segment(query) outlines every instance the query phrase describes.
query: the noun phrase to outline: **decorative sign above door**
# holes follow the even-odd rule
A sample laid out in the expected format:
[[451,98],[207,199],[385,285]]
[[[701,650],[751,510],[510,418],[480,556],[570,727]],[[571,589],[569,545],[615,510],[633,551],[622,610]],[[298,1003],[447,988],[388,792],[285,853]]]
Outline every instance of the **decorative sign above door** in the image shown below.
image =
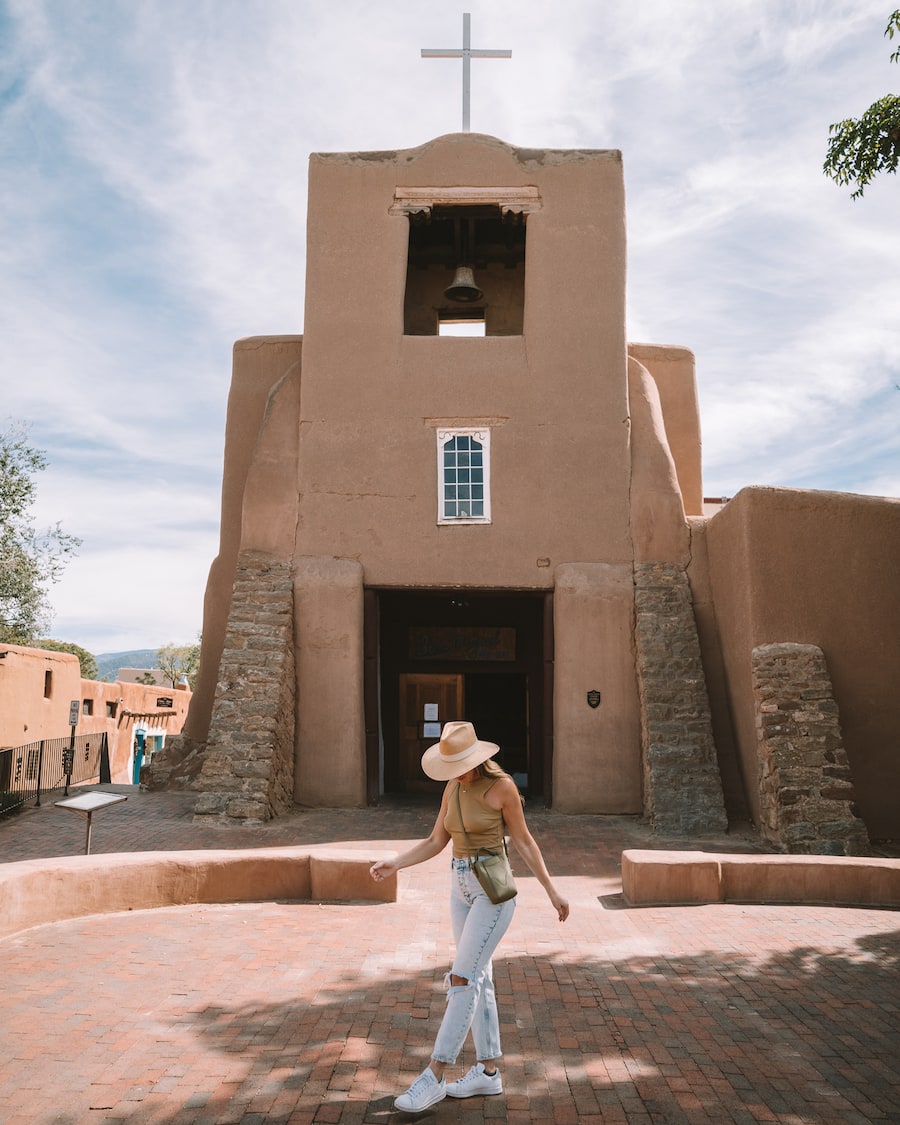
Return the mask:
[[516,657],[516,629],[511,627],[423,626],[409,626],[409,658],[415,660],[472,661],[514,661]]

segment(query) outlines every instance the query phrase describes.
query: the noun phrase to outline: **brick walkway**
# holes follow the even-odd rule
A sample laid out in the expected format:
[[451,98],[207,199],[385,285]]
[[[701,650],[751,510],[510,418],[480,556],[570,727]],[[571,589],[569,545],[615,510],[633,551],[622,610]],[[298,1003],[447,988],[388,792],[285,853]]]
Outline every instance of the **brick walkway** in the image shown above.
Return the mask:
[[[632,818],[565,817],[529,811],[532,829],[572,905],[572,918],[561,927],[536,881],[523,876],[516,917],[495,961],[505,1051],[503,1096],[439,1104],[423,1118],[439,1122],[790,1123],[900,1122],[900,1003],[898,917],[890,911],[780,906],[623,909],[617,863],[622,847],[664,846]],[[394,1098],[425,1064],[444,1002],[439,982],[450,960],[444,858],[401,873],[399,903],[370,905],[267,903],[233,906],[192,906],[83,919],[35,929],[0,942],[0,1121],[3,1125],[308,1122],[371,1123],[411,1119],[392,1110]],[[94,817],[93,852],[340,842],[376,856],[428,832],[434,812],[429,804],[391,804],[374,810],[301,812],[257,830],[194,828],[185,796],[126,790],[129,800]],[[49,804],[0,823],[2,861],[82,852],[84,821]],[[748,841],[681,842],[680,846],[746,851]]]

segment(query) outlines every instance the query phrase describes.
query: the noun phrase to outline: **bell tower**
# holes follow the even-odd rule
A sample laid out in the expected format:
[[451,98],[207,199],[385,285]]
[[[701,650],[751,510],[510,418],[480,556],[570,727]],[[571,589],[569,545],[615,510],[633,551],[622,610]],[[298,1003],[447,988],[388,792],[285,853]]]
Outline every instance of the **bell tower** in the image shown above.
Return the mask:
[[[517,697],[525,732],[517,752],[520,777],[529,790],[557,803],[605,800],[609,811],[636,811],[640,806],[638,702],[628,638],[633,608],[628,405],[624,325],[625,261],[624,195],[620,153],[613,151],[532,151],[477,134],[453,134],[404,153],[317,154],[311,158],[306,310],[300,412],[298,555],[358,561],[361,590],[374,591],[380,692],[379,786],[417,788],[417,753],[427,745],[424,722],[405,714],[401,676],[454,675],[462,678],[448,718],[473,718],[474,697],[504,671],[522,678]],[[573,724],[568,720],[569,661],[594,648],[605,702],[599,713],[581,704]],[[601,728],[613,714],[632,730],[633,765],[623,769],[621,749],[610,744],[608,769],[590,726]],[[396,614],[440,647],[452,627],[462,631],[441,659],[427,659],[403,641],[383,647],[399,627]],[[501,661],[482,649],[487,626],[515,631],[516,650]],[[424,594],[468,603],[448,620],[435,604],[430,622],[422,617]],[[534,632],[528,598],[540,602],[540,637]],[[461,324],[481,330],[476,338],[450,335]],[[494,742],[514,742],[512,730],[493,728]],[[371,739],[367,753],[370,794],[375,774]],[[586,598],[594,624],[578,624]]]

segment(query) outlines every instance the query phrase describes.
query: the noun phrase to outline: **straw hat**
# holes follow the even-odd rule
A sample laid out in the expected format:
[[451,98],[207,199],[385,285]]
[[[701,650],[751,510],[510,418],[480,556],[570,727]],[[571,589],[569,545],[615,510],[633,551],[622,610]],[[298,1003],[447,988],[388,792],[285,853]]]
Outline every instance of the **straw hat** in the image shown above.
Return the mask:
[[447,780],[458,777],[479,765],[499,752],[499,745],[478,740],[472,723],[464,721],[453,721],[445,724],[442,731],[440,742],[430,747],[422,756],[422,767],[427,776],[435,780]]

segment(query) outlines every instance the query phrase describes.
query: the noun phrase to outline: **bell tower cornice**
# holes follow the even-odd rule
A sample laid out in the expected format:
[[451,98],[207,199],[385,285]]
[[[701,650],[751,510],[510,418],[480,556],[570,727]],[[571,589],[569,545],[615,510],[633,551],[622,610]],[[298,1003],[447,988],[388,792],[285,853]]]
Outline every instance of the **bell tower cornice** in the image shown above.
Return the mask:
[[535,186],[505,187],[436,186],[432,187],[399,187],[395,189],[393,203],[389,210],[390,215],[430,213],[434,207],[447,206],[472,206],[485,205],[498,206],[502,214],[528,214],[542,209],[542,202],[539,189]]

